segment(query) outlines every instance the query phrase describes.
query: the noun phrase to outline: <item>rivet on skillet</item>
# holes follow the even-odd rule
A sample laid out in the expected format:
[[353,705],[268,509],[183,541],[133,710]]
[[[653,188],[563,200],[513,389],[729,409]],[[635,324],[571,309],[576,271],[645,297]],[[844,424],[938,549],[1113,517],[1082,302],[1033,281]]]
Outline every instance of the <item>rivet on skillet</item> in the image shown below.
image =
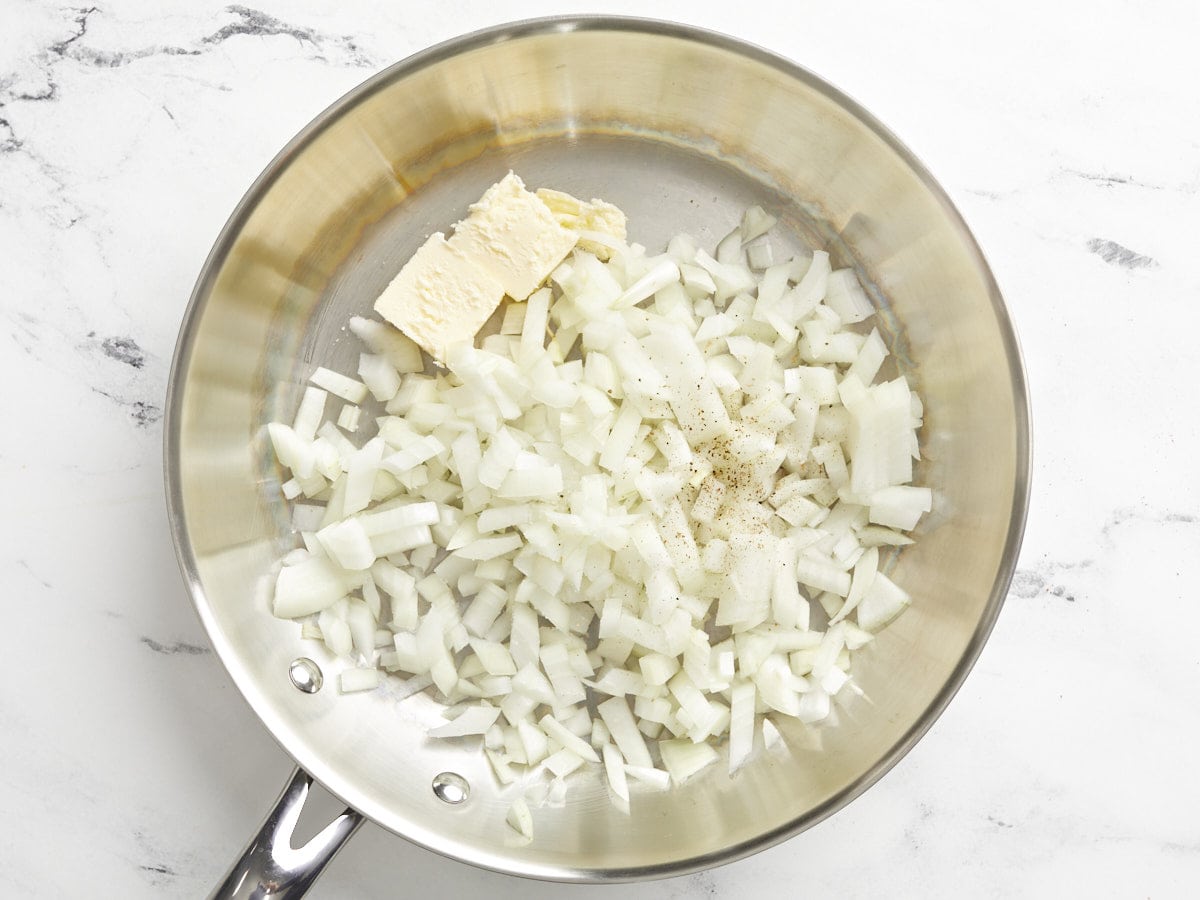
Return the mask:
[[323,673],[316,663],[310,659],[302,657],[293,660],[289,667],[289,676],[292,683],[300,691],[311,694],[319,691],[323,684]]
[[460,775],[450,772],[443,772],[434,777],[432,784],[434,794],[443,802],[453,805],[459,804],[468,799],[470,792],[470,787],[467,781]]

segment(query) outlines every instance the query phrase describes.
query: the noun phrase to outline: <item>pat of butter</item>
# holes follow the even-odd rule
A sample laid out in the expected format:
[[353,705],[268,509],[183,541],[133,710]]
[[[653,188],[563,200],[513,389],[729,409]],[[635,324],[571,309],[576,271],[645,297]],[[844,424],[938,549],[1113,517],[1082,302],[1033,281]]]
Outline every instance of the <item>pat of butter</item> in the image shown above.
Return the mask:
[[623,212],[613,204],[594,198],[589,202],[582,201],[567,193],[540,187],[535,194],[549,209],[558,223],[565,228],[581,233],[578,242],[579,249],[592,253],[605,262],[610,258],[610,247],[586,236],[588,232],[611,237],[623,243],[626,238],[626,218]]
[[378,298],[374,309],[437,360],[444,363],[448,347],[458,342],[471,342],[506,294],[519,302],[525,300],[576,245],[576,233],[560,225],[545,204],[525,188],[520,178],[511,172],[471,206],[469,216],[457,225],[449,240],[439,232],[430,237]]
[[477,203],[471,206],[469,217],[456,227],[452,242],[458,242],[477,264],[487,269],[503,286],[504,293],[518,301],[526,300],[575,246],[577,235],[559,224],[545,203],[526,189],[520,178],[510,172],[504,179],[490,188]]
[[430,237],[383,292],[374,309],[440,362],[444,361],[446,348],[453,343],[473,339],[475,334],[491,315],[502,298],[504,289],[487,270],[478,266],[460,249],[438,232]]

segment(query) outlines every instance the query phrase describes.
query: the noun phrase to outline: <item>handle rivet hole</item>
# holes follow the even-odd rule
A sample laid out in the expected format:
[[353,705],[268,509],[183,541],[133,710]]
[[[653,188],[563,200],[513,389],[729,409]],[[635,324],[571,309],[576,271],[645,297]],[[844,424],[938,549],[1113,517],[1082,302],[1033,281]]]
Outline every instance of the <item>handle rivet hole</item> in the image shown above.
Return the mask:
[[451,805],[458,805],[467,800],[470,794],[470,787],[467,781],[461,776],[452,772],[444,772],[435,776],[432,782],[432,788],[435,795],[444,802]]
[[310,659],[302,657],[293,660],[289,666],[289,677],[294,687],[303,692],[311,694],[319,691],[323,683],[323,674],[319,666]]

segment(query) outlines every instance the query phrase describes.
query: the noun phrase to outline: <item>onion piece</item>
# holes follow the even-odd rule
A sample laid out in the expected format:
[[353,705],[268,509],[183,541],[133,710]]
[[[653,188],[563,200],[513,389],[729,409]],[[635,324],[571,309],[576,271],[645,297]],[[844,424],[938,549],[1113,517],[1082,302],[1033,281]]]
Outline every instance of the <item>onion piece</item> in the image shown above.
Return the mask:
[[269,436],[276,457],[280,464],[291,470],[297,478],[303,479],[312,475],[316,461],[311,442],[301,437],[290,427],[281,423],[273,422],[267,426]]
[[500,717],[500,707],[480,707],[467,707],[460,715],[443,725],[433,728],[428,732],[431,738],[451,738],[466,737],[472,734],[482,734],[492,727]]
[[732,775],[747,762],[754,748],[754,737],[756,690],[753,682],[743,681],[734,685],[731,691],[729,738],[729,771]]
[[774,261],[771,245],[766,243],[761,243],[750,246],[747,250],[747,261],[751,270],[765,270],[772,266]]
[[362,408],[352,404],[345,404],[342,409],[338,417],[337,422],[338,427],[352,433],[356,432],[360,426]]
[[351,518],[325,527],[317,532],[317,537],[327,554],[341,567],[348,570],[362,570],[370,568],[376,558],[367,535],[358,520]]
[[644,766],[626,764],[625,769],[626,774],[643,785],[648,789],[654,791],[665,791],[669,789],[671,780],[670,773],[648,765]]
[[375,482],[381,466],[384,443],[380,438],[374,438],[368,442],[351,457],[345,480],[340,511],[342,515],[351,515],[364,509],[370,504],[373,494]]
[[328,559],[321,557],[312,557],[297,564],[281,568],[275,585],[273,614],[282,618],[296,618],[321,611],[342,598],[350,590],[351,580],[345,571]]
[[339,678],[339,686],[342,694],[372,690],[379,686],[382,682],[383,673],[377,668],[368,668],[360,667],[341,671]]
[[328,395],[326,391],[311,385],[305,389],[292,426],[293,430],[300,439],[310,441],[314,439],[318,428],[321,424],[324,413],[326,400]]
[[597,711],[609,729],[613,739],[625,760],[630,765],[651,768],[653,764],[643,738],[638,729],[626,700],[620,697],[615,697],[597,705]]
[[546,714],[538,723],[547,736],[557,741],[564,748],[584,760],[592,762],[599,762],[600,758],[590,744],[568,730],[552,716]]
[[756,205],[748,208],[743,215],[740,226],[740,239],[743,244],[747,243],[767,233],[778,221],[776,217],[766,212],[761,206]]
[[367,395],[367,388],[363,383],[323,367],[318,367],[310,377],[309,381],[318,386],[350,403],[361,404]]
[[512,802],[506,814],[506,822],[518,835],[527,840],[532,839],[533,833],[533,825],[532,816],[527,802],[523,797],[519,797]]
[[648,272],[623,292],[612,304],[612,309],[624,309],[635,305],[645,300],[669,285],[680,282],[680,270],[676,263],[667,256],[659,260]]
[[619,750],[614,744],[606,742],[603,746],[602,756],[608,782],[614,794],[623,801],[629,802],[629,791],[624,762]]
[[911,602],[910,596],[879,571],[858,605],[856,618],[859,627],[869,632],[878,631],[895,619]]
[[384,355],[398,373],[418,373],[424,370],[424,361],[419,347],[400,331],[382,322],[355,316],[348,321],[349,329],[366,344],[374,353]]
[[932,510],[932,493],[929,488],[904,485],[894,485],[874,492],[870,497],[870,506],[869,519],[871,523],[904,530],[909,530],[915,527],[921,515]]
[[785,746],[782,736],[776,725],[768,718],[764,718],[761,727],[765,747],[770,750],[779,749]]
[[659,747],[663,762],[675,784],[681,784],[717,759],[718,755],[715,749],[707,743],[694,743],[689,740],[673,739],[659,742]]
[[838,315],[842,322],[850,324],[862,321],[874,313],[874,309],[852,269],[840,269],[830,273],[827,278],[824,302]]
[[544,766],[561,780],[584,764],[584,759],[570,749],[564,748],[550,754],[543,762]]

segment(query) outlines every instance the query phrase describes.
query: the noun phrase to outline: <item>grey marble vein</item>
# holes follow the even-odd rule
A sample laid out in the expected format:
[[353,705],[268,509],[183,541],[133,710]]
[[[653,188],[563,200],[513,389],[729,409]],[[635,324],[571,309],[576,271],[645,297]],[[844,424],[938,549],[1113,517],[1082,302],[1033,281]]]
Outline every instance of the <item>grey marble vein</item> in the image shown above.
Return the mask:
[[101,342],[101,351],[107,357],[136,369],[142,368],[146,361],[146,354],[134,339],[130,337],[108,337]]
[[1047,185],[1056,185],[1071,181],[1080,182],[1104,189],[1121,189],[1189,195],[1200,193],[1200,175],[1189,180],[1170,182],[1164,181],[1158,182],[1128,174],[1119,174],[1103,172],[1091,172],[1069,167],[1057,167],[1048,170],[1044,180],[1010,185],[1004,188],[963,187],[962,193],[991,201],[1001,201],[1020,196],[1027,197],[1043,191]]
[[[1086,597],[1073,576],[1098,568],[1097,558],[1088,557],[1073,562],[1045,559],[1033,564],[1027,564],[1015,571],[1008,594],[1020,600],[1031,600],[1047,594],[1072,604]],[[1158,525],[1181,525],[1194,526],[1200,523],[1200,515],[1171,509],[1153,509],[1142,507],[1122,507],[1113,511],[1100,525],[1097,536],[1099,548],[1110,549],[1116,544],[1118,528],[1128,523],[1137,521]]]
[[[88,390],[111,401],[124,411],[139,429],[146,429],[160,421],[163,414],[161,403],[165,375],[161,359],[145,350],[132,336],[118,334],[100,338],[95,331],[89,331],[84,339],[76,345],[76,351],[91,354],[103,361],[104,365],[95,369],[89,369]],[[39,339],[37,320],[30,317],[24,324],[31,345]],[[32,346],[26,346],[27,351],[32,353]],[[56,340],[64,335],[55,335]]]
[[157,404],[145,400],[128,398],[92,385],[91,390],[95,393],[110,399],[124,409],[136,425],[141,428],[146,428],[157,423],[162,417],[163,413],[162,408]]
[[68,55],[75,59],[97,67],[113,68],[126,65],[136,60],[165,55],[194,56],[200,55],[201,50],[165,45],[154,45],[123,51],[112,51],[80,46],[79,50]]
[[157,887],[161,887],[171,883],[178,877],[179,873],[173,869],[165,865],[159,864],[142,864],[138,866],[139,870],[146,874],[148,882],[153,886]]
[[203,655],[211,652],[209,648],[181,641],[176,641],[169,643],[162,643],[147,636],[142,636],[138,640],[155,653],[166,655]]
[[686,882],[688,895],[693,897],[698,896],[715,897],[720,894],[712,872],[700,872],[690,877]]
[[1006,194],[1000,191],[970,188],[966,188],[964,193],[984,199],[995,201],[1002,199]]
[[74,20],[76,28],[68,37],[51,45],[48,49],[53,53],[60,56],[65,54],[68,48],[82,38],[87,32],[89,17],[99,11],[96,6],[74,9],[77,14]]
[[1113,530],[1128,522],[1137,520],[1161,524],[1181,524],[1194,525],[1200,523],[1200,514],[1179,511],[1172,509],[1156,509],[1129,506],[1118,508],[1108,519],[1102,527],[1101,534],[1105,540],[1111,543]]
[[175,852],[164,846],[157,836],[150,835],[141,829],[134,829],[133,836],[139,852],[139,858],[136,862],[137,871],[143,880],[152,888],[165,889],[175,884],[184,874],[195,874],[188,870],[195,869],[193,853],[183,850]]
[[6,118],[0,117],[0,129],[3,129],[4,136],[0,143],[0,154],[15,152],[23,147],[23,142],[16,135],[16,133],[11,124]]
[[1075,563],[1067,563],[1047,561],[1038,566],[1018,569],[1013,578],[1010,588],[1010,595],[1023,600],[1031,600],[1046,593],[1072,603],[1077,600],[1077,593],[1069,589],[1061,583],[1062,575],[1092,568],[1094,560],[1086,559]]
[[1101,257],[1105,262],[1121,268],[1130,269],[1150,268],[1158,265],[1157,261],[1149,256],[1141,254],[1113,241],[1094,237],[1087,242],[1087,248],[1093,253]]
[[1153,189],[1160,189],[1159,185],[1151,185],[1136,180],[1131,176],[1113,175],[1080,171],[1067,169],[1063,171],[1077,178],[1107,186],[1130,186],[1145,187]]
[[[58,99],[59,86],[56,80],[46,71],[52,63],[66,56],[71,47],[86,34],[90,16],[99,10],[95,7],[70,10],[76,14],[73,20],[74,27],[65,38],[52,43],[34,57],[39,66],[47,75],[44,87],[35,91],[9,92],[8,99],[29,102],[48,102]],[[0,93],[0,106],[5,98]],[[5,79],[0,81],[0,87],[4,84]]]
[[9,319],[13,327],[9,332],[10,336],[20,349],[26,353],[32,355],[34,351],[34,345],[40,341],[40,335],[38,331],[38,321],[34,316],[23,310],[16,310]]
[[1106,188],[1124,188],[1139,189],[1156,192],[1177,189],[1190,192],[1196,189],[1196,184],[1185,184],[1174,186],[1167,184],[1153,181],[1130,174],[1123,174],[1100,171],[1086,171],[1069,167],[1058,170],[1060,175],[1087,182]]
[[374,64],[353,38],[347,35],[337,36],[324,35],[311,28],[290,24],[263,11],[241,5],[231,5],[225,9],[237,17],[237,21],[224,26],[201,40],[202,44],[218,44],[232,37],[243,35],[266,37],[282,35],[290,36],[301,43],[307,43],[318,49],[326,45],[332,45],[346,52],[353,64],[367,66]]
[[123,67],[134,61],[156,56],[198,56],[235,37],[242,36],[272,37],[285,35],[309,47],[321,58],[326,50],[331,50],[344,57],[348,64],[359,67],[369,67],[377,64],[351,35],[329,35],[307,27],[291,24],[262,11],[241,5],[230,5],[224,10],[236,19],[204,35],[193,38],[187,45],[155,44],[127,49],[107,49],[93,46],[85,41],[90,20],[94,15],[104,15],[104,11],[96,6],[74,9],[68,36],[53,42],[34,55],[33,63],[45,76],[44,86],[37,90],[14,92],[4,90],[4,80],[0,78],[0,107],[6,101],[44,102],[57,100],[61,86],[50,71],[57,62],[66,59],[101,68]]
[[37,573],[25,559],[18,559],[17,564],[27,572],[31,578],[44,588],[53,589],[53,584]]
[[1039,595],[1046,587],[1046,577],[1041,571],[1027,569],[1019,569],[1014,574],[1010,588],[1010,593],[1022,599],[1031,599]]

